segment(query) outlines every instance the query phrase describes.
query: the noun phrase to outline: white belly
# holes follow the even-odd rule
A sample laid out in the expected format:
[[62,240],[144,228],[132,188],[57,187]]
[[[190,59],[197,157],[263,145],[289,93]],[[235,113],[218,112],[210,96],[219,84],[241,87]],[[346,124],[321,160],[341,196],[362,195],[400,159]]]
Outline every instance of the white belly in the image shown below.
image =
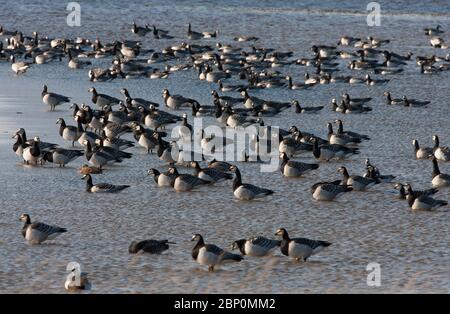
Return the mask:
[[234,192],[234,196],[239,199],[242,200],[251,200],[255,197],[254,193],[250,191],[242,186],[239,186]]
[[308,258],[312,253],[312,249],[309,246],[295,243],[296,242],[292,241],[289,244],[288,253],[290,257],[302,259]]
[[184,182],[186,181],[181,180],[178,178],[176,178],[174,183],[174,187],[176,191],[188,191],[192,190],[193,187],[188,183]]
[[199,253],[197,257],[197,261],[199,264],[211,266],[217,265],[219,261],[219,257],[216,255],[212,253],[206,251],[206,250],[204,247],[199,250]]
[[319,186],[319,188],[318,186],[313,194],[313,198],[316,200],[323,201],[330,201],[334,199],[336,194],[323,190],[321,186]]

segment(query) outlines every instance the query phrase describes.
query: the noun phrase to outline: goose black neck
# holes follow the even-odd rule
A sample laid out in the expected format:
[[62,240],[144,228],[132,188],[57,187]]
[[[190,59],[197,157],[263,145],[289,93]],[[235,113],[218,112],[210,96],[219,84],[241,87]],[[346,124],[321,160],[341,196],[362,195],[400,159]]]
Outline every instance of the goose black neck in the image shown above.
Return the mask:
[[435,158],[431,161],[433,162],[433,167],[432,176],[433,178],[441,173],[440,172],[440,171],[437,160]]
[[233,181],[233,190],[235,190],[242,185],[241,176],[241,174],[238,168],[236,168],[235,173],[235,177]]

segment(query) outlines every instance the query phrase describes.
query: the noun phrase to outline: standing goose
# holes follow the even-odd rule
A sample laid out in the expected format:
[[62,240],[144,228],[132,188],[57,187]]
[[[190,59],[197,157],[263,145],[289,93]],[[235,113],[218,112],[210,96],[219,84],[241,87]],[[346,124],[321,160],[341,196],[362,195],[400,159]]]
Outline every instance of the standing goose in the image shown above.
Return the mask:
[[177,176],[169,171],[164,172],[162,173],[158,170],[154,168],[152,168],[148,170],[148,175],[152,175],[154,177],[154,181],[161,187],[172,187]]
[[251,184],[246,184],[242,183],[240,170],[234,165],[230,166],[231,171],[235,172],[235,178],[233,182],[233,187],[234,195],[237,199],[242,200],[250,200],[263,197],[270,195],[274,193],[274,191],[269,189],[261,188]]
[[421,148],[419,147],[419,143],[417,139],[414,139],[412,142],[414,149],[416,159],[427,159],[433,157],[433,149],[429,147],[423,147]]
[[72,147],[74,147],[74,142],[78,140],[82,134],[78,132],[78,128],[74,126],[68,125],[66,125],[65,121],[63,118],[59,118],[56,122],[56,124],[60,124],[59,130],[59,134],[64,140],[71,141],[72,143]]
[[160,254],[165,251],[169,249],[169,244],[176,244],[173,242],[168,241],[170,240],[158,240],[150,239],[148,240],[136,241],[132,241],[129,247],[129,253],[132,254],[136,254],[142,252],[144,252],[152,254]]
[[281,244],[280,246],[282,254],[293,258],[297,260],[297,261],[301,260],[306,261],[311,255],[315,255],[321,251],[325,248],[331,245],[331,243],[325,241],[317,240],[313,240],[305,238],[295,238],[291,239],[288,234],[285,228],[281,228],[276,231],[275,235],[281,236],[282,238]]
[[52,93],[48,92],[48,90],[47,85],[43,85],[43,90],[41,94],[42,100],[46,105],[50,106],[50,111],[54,111],[56,106],[61,105],[61,104],[70,102],[70,97],[68,97],[54,93]]
[[130,187],[129,185],[115,185],[107,183],[99,183],[94,185],[92,181],[92,178],[90,174],[87,174],[82,177],[82,180],[86,180],[86,192],[93,193],[116,193]]
[[190,165],[194,168],[194,172],[197,177],[208,182],[213,183],[219,182],[225,180],[229,180],[233,178],[232,174],[226,173],[213,168],[201,168],[198,162],[196,161],[192,161]]
[[433,157],[432,161],[433,165],[432,178],[432,185],[435,187],[439,187],[450,186],[450,174],[445,174],[441,173],[439,168],[437,159]]
[[31,222],[30,216],[27,214],[22,214],[19,219],[25,223],[22,229],[22,235],[29,243],[34,244],[39,244],[47,240],[52,240],[62,233],[67,232],[65,228],[49,225],[39,222]]
[[[27,137],[25,129],[21,128],[20,129],[16,131],[14,135],[18,135],[21,137],[23,145],[32,145],[35,141],[35,139],[27,140]],[[39,140],[39,147],[41,151],[47,150],[50,149],[55,148],[59,145],[53,143],[45,142]]]
[[433,148],[433,150],[435,158],[441,161],[450,161],[450,148],[448,147],[441,147],[440,144],[438,135],[433,135],[433,140],[435,144]]
[[173,186],[176,191],[182,191],[180,192],[190,191],[194,188],[200,185],[203,185],[209,183],[209,182],[199,178],[190,174],[179,174],[177,169],[174,167],[169,167],[169,172],[174,175],[176,176]]
[[37,164],[41,155],[41,150],[39,146],[39,138],[35,138],[35,139],[31,145],[23,149],[22,157],[28,166],[31,163]]
[[258,236],[247,239],[241,239],[237,240],[232,243],[232,249],[234,250],[239,249],[242,254],[245,255],[257,257],[266,256],[272,249],[280,246],[282,241],[270,239],[262,236]]
[[286,153],[281,153],[279,157],[283,160],[282,161],[280,168],[282,174],[287,177],[298,177],[308,172],[319,168],[319,164],[313,164],[294,161],[289,160],[289,159]]
[[162,93],[163,98],[166,106],[167,107],[174,110],[178,109],[182,106],[191,106],[195,103],[199,103],[196,100],[188,98],[186,98],[180,95],[171,95],[168,89],[164,89]]
[[51,162],[60,166],[58,167],[65,167],[66,164],[74,160],[79,157],[84,155],[84,152],[80,150],[69,150],[61,148],[56,148],[46,152],[45,152],[42,158],[45,161]]
[[354,189],[349,185],[341,185],[341,180],[330,182],[321,182],[314,184],[311,188],[311,193],[314,199],[320,201],[331,201],[343,193],[352,191]]
[[144,147],[146,150],[148,155],[158,144],[158,141],[154,135],[154,132],[150,132],[150,130],[146,129],[139,125],[137,125],[134,129],[133,133],[134,137],[140,146]]
[[224,264],[228,262],[240,262],[243,258],[241,255],[235,254],[225,251],[217,246],[212,244],[205,244],[203,237],[199,233],[192,236],[191,241],[197,241],[197,242],[192,251],[192,256],[195,261],[202,265],[207,265],[209,271],[214,271],[214,266]]
[[342,173],[343,177],[343,179],[341,183],[343,185],[347,185],[352,186],[353,190],[356,191],[365,191],[367,188],[380,183],[381,182],[370,178],[364,177],[358,175],[354,175],[350,176],[346,168],[346,167],[341,166],[338,170],[338,172]]
[[29,146],[29,145],[24,142],[20,134],[16,134],[12,137],[15,138],[16,138],[16,142],[13,145],[13,150],[16,154],[17,155],[21,157],[23,156],[23,152],[25,148]]
[[88,162],[94,166],[100,168],[100,169],[108,163],[111,162],[122,162],[122,159],[112,156],[111,155],[104,152],[98,151],[93,151],[91,145],[89,141],[84,142],[85,148],[85,155]]
[[111,96],[104,94],[99,94],[94,87],[90,87],[88,91],[93,94],[92,98],[92,102],[98,106],[100,108],[104,108],[105,106],[119,104],[120,100],[112,96]]

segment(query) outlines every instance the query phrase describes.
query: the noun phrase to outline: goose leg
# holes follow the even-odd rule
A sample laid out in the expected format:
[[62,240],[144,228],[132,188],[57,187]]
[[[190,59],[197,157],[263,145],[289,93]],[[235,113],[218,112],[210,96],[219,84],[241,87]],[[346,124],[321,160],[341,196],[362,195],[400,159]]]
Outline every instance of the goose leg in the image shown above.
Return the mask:
[[209,266],[208,269],[209,272],[213,272],[214,270],[214,266]]

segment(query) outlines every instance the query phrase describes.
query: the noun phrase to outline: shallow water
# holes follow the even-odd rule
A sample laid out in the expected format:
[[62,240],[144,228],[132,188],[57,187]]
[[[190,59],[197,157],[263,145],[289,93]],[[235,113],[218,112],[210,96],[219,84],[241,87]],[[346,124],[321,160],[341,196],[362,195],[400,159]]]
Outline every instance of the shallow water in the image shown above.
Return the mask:
[[[239,202],[234,199],[230,183],[222,183],[189,193],[178,193],[154,186],[152,179],[144,177],[148,168],[164,168],[155,155],[146,155],[141,148],[128,149],[135,157],[94,177],[94,183],[102,181],[133,186],[119,195],[88,195],[76,169],[85,161],[81,157],[63,170],[47,164],[43,167],[24,167],[12,150],[11,133],[23,126],[29,138],[38,134],[41,139],[68,147],[57,133],[56,119],[62,117],[70,122],[71,110],[65,105],[50,113],[40,99],[41,86],[46,83],[52,91],[73,97],[77,103],[91,103],[86,70],[69,71],[65,62],[32,67],[25,75],[15,76],[7,63],[0,65],[0,224],[0,292],[64,292],[65,268],[70,261],[78,261],[93,281],[93,292],[135,293],[162,292],[286,293],[343,292],[448,292],[450,287],[449,228],[449,206],[432,213],[410,211],[406,202],[398,200],[389,184],[381,184],[367,192],[348,193],[336,202],[315,202],[308,190],[314,182],[340,178],[336,168],[344,164],[353,173],[362,174],[366,156],[384,173],[397,175],[399,182],[413,182],[413,187],[424,189],[430,186],[431,162],[413,160],[411,140],[416,137],[422,145],[431,146],[431,134],[439,134],[444,146],[450,146],[449,71],[433,76],[420,75],[413,61],[404,72],[385,86],[352,86],[341,84],[320,85],[305,91],[271,89],[253,92],[256,96],[276,100],[298,99],[305,104],[328,105],[331,99],[347,91],[354,97],[373,97],[373,111],[366,115],[341,115],[326,108],[318,115],[295,115],[289,110],[273,118],[264,118],[266,124],[283,126],[297,125],[303,130],[326,137],[326,122],[341,118],[345,128],[370,135],[372,140],[361,145],[361,154],[343,162],[323,163],[316,172],[300,179],[285,179],[278,173],[260,173],[258,164],[239,164],[245,181],[274,189],[276,194],[261,201]],[[282,4],[278,1],[230,1],[225,5],[217,1],[147,1],[145,5],[137,1],[127,1],[124,7],[111,1],[80,2],[82,9],[82,27],[72,29],[65,24],[66,14],[64,3],[54,7],[51,1],[21,1],[3,2],[0,22],[9,29],[18,28],[26,33],[37,30],[41,35],[99,37],[105,40],[135,38],[129,30],[131,21],[154,24],[177,36],[177,40],[165,42],[144,38],[144,47],[158,49],[183,39],[188,21],[195,29],[220,30],[220,38],[204,42],[228,42],[238,34],[254,35],[261,38],[257,45],[295,51],[295,57],[309,57],[312,44],[335,44],[341,35],[382,37],[392,39],[386,48],[402,54],[412,50],[415,55],[436,54],[444,56],[449,50],[433,50],[421,32],[423,27],[441,24],[447,32],[443,37],[450,42],[450,9],[448,1],[434,1],[425,5],[420,1],[413,1],[406,7],[402,1],[380,1],[382,10],[386,10],[379,27],[367,27],[364,5],[357,1],[346,1],[346,5],[336,1],[301,1]],[[276,252],[272,258],[247,258],[237,265],[228,265],[211,274],[191,259],[192,233],[202,233],[207,241],[226,248],[236,239],[257,234],[271,236],[278,227],[285,227],[292,236],[316,238],[333,242],[331,246],[306,263],[296,263]],[[120,97],[119,89],[126,86],[131,95],[160,102],[162,88],[199,100],[200,104],[211,104],[210,92],[216,85],[197,80],[193,71],[175,73],[167,80],[130,79],[94,84],[98,91]],[[17,219],[25,211],[34,219],[66,227],[70,231],[54,241],[38,246],[27,245],[20,233],[22,223]],[[127,249],[132,239],[167,238],[177,243],[161,256],[129,255]],[[385,107],[381,93],[387,89],[395,95],[433,101],[427,108],[407,108]],[[368,287],[366,265],[374,261],[381,265],[382,287]],[[292,66],[281,70],[300,82],[307,67]],[[450,200],[448,187],[435,195],[439,199]],[[440,163],[441,172],[450,173],[450,164]],[[93,60],[94,64],[103,64],[109,60]]]

